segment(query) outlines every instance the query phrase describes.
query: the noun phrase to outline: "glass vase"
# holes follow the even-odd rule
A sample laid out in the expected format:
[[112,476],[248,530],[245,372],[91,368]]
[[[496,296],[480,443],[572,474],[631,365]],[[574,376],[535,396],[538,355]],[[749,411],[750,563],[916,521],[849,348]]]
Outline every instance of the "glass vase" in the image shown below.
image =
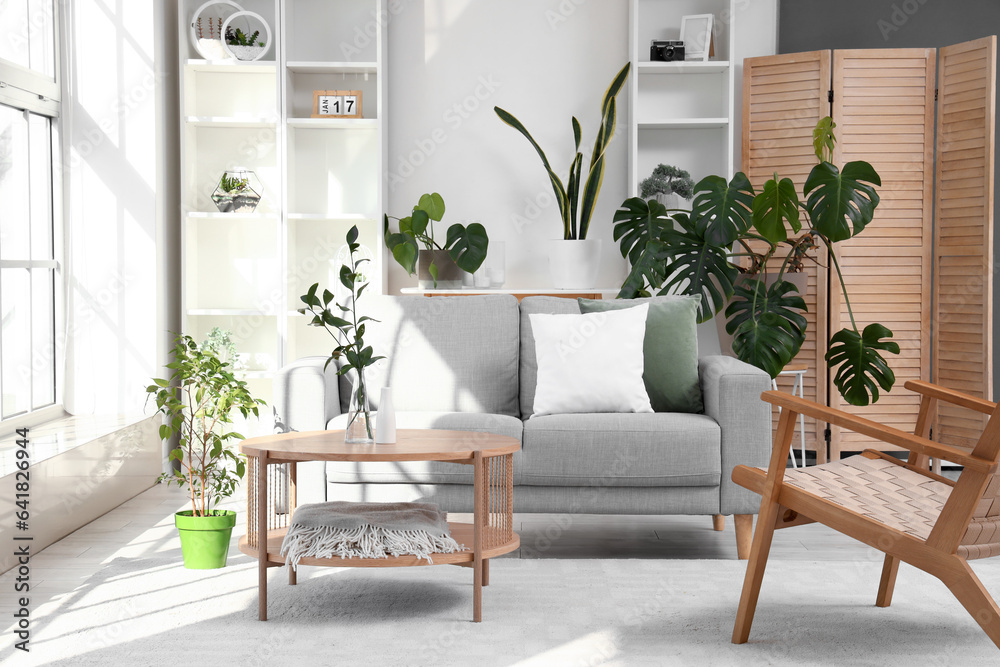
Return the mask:
[[348,421],[345,431],[345,443],[354,444],[374,444],[375,424],[369,401],[363,374],[359,374],[356,385],[352,388],[348,412]]

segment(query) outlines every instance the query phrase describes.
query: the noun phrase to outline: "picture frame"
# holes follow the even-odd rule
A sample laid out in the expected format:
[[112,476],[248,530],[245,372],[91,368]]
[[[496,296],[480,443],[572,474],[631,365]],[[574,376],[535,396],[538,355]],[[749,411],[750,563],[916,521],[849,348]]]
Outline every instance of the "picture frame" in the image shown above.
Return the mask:
[[714,14],[700,14],[698,15],[684,15],[681,20],[680,38],[684,43],[686,61],[707,61],[713,49],[713,38]]
[[361,90],[313,90],[313,109],[312,118],[362,118],[363,104],[363,95]]

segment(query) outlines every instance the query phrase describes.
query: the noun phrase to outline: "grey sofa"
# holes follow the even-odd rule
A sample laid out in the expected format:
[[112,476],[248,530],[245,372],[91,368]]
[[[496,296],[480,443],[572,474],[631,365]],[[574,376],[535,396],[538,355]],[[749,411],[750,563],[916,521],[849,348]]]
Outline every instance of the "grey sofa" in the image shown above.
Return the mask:
[[[434,428],[490,432],[520,438],[523,448],[514,456],[515,512],[633,514],[751,515],[758,511],[759,497],[731,482],[735,465],[767,466],[770,451],[771,415],[760,394],[771,387],[768,375],[733,358],[716,354],[698,359],[705,413],[531,415],[537,371],[529,313],[580,313],[576,300],[550,297],[527,297],[519,304],[512,295],[446,297],[365,297],[366,313],[381,321],[370,325],[365,339],[386,358],[366,376],[375,404],[382,386],[392,386],[398,428]],[[472,511],[472,467],[438,463],[313,463],[298,466],[299,503],[329,500],[431,500],[450,512]],[[304,431],[343,428],[350,388],[345,379],[336,377],[333,365],[324,373],[324,357],[307,357],[284,367],[277,375],[274,404],[280,422],[287,430]],[[742,539],[749,545],[749,520],[737,521]]]

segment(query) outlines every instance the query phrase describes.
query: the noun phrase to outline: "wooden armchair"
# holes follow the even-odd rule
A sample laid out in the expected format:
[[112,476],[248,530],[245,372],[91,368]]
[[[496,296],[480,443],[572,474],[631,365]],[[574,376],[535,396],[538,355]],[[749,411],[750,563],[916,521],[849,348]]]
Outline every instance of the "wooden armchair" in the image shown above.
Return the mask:
[[[1000,456],[1000,412],[996,404],[927,383],[910,381],[904,386],[923,396],[914,435],[774,390],[762,393],[763,400],[782,407],[768,471],[742,466],[733,469],[733,481],[763,496],[733,634],[733,643],[744,643],[748,639],[774,530],[818,521],[887,554],[875,605],[889,607],[900,560],[940,578],[998,647],[1000,643],[1000,609],[968,565],[967,560],[1000,555],[1000,477],[997,473]],[[809,468],[785,469],[798,414],[804,414],[911,451],[906,463],[886,454],[868,449],[860,455]],[[992,415],[972,452],[927,440],[931,419],[940,400]],[[965,466],[956,483],[927,470],[930,456]]]

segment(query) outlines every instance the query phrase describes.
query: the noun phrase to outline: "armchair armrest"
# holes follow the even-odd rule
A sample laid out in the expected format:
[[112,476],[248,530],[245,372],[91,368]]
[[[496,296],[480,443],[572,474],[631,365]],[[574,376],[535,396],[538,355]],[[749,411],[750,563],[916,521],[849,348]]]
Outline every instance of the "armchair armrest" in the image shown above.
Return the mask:
[[986,473],[996,473],[998,464],[988,459],[983,458],[954,447],[935,442],[885,425],[785,393],[770,390],[764,392],[761,397],[765,401],[796,413],[812,417],[908,450],[920,454],[953,462],[962,465],[971,470]]
[[[324,372],[324,367],[327,357],[314,356],[300,359],[287,365],[277,372],[274,385],[274,403],[276,427],[283,432],[325,430],[327,422],[341,412],[338,380],[336,374],[336,368],[333,364]],[[326,501],[326,483],[325,464],[321,462],[297,463],[297,497],[299,505]]]
[[910,380],[905,383],[903,387],[922,395],[940,400],[986,414],[991,414],[996,407],[995,403],[960,392],[927,382]]
[[699,372],[703,396],[705,413],[719,424],[721,431],[721,452],[722,478],[720,488],[720,514],[753,514],[758,512],[761,497],[739,486],[732,481],[732,471],[738,465],[767,467],[771,451],[771,411],[768,405],[759,399],[762,392],[771,388],[770,377],[763,371],[730,356],[714,355],[699,359]]

